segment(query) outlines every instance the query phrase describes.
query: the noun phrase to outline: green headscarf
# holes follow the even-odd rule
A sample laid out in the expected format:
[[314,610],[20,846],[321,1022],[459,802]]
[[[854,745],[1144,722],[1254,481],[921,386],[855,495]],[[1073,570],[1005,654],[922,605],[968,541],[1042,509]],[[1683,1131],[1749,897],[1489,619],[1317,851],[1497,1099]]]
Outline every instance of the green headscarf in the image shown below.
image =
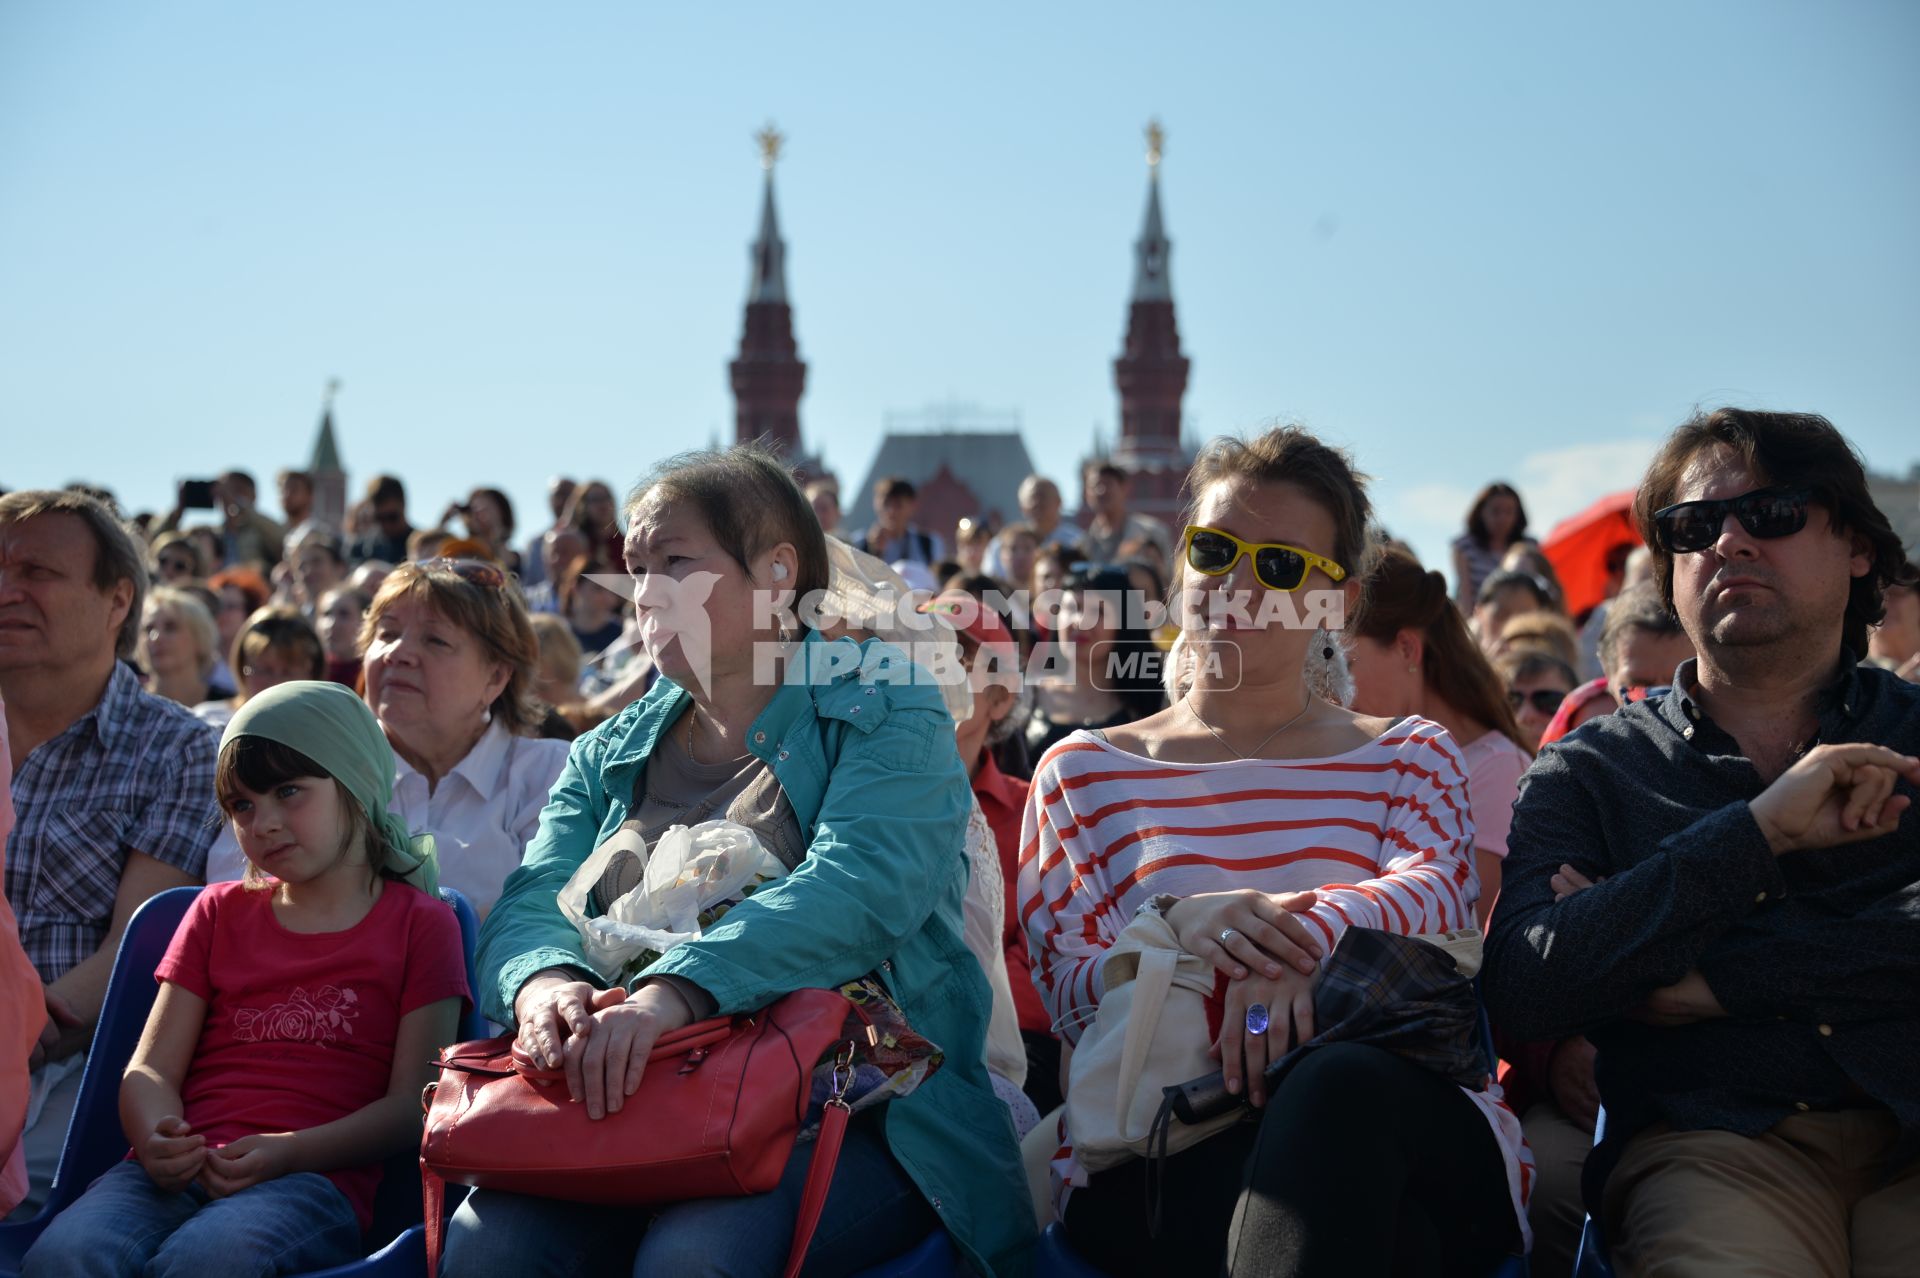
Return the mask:
[[381,867],[430,895],[437,895],[438,868],[433,836],[414,836],[390,808],[395,770],[393,751],[371,710],[351,689],[334,682],[292,681],[275,686],[246,701],[229,722],[222,736],[221,747],[244,735],[275,741],[301,753],[322,767],[358,801],[375,827],[382,832],[389,853]]

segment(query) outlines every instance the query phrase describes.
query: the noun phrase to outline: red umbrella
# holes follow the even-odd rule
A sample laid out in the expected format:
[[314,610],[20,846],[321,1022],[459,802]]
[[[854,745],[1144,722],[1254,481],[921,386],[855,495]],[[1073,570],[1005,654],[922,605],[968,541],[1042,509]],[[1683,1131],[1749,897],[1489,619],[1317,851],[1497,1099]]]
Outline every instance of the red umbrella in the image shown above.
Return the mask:
[[1607,598],[1617,581],[1625,552],[1643,543],[1630,513],[1636,490],[1628,490],[1604,496],[1585,510],[1556,524],[1540,547],[1556,572],[1563,588],[1568,614],[1576,618]]

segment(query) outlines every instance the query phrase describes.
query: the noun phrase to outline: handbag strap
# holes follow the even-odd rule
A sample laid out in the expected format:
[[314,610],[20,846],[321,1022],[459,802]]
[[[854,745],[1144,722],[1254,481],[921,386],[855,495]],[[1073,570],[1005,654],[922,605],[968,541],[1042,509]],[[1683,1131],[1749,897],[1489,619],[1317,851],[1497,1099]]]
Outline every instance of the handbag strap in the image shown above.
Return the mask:
[[[844,1103],[827,1103],[805,1181],[783,1278],[798,1278],[825,1206],[852,1111]],[[437,1278],[444,1246],[445,1210],[445,1181],[423,1159],[421,1163],[428,1278]]]
[[1115,1101],[1115,1128],[1123,1140],[1133,1142],[1144,1138],[1148,1133],[1130,1131],[1128,1119],[1151,1050],[1156,1040],[1159,1021],[1171,988],[1178,955],[1170,950],[1148,948],[1140,951],[1132,1001],[1125,1028]]

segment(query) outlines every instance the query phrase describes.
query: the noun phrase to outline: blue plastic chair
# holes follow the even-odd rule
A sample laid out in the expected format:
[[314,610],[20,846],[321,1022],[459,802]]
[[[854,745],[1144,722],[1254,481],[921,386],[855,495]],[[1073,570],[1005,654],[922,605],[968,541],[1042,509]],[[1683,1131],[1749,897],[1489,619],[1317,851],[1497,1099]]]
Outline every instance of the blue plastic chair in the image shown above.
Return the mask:
[[490,1024],[480,1009],[481,997],[476,966],[479,923],[476,912],[464,894],[450,887],[442,887],[439,894],[453,909],[458,921],[465,958],[467,983],[472,996],[471,1004],[458,1029],[459,1041],[468,1041],[492,1037]]
[[140,906],[129,922],[118,949],[91,1050],[83,1070],[80,1088],[48,1199],[39,1214],[29,1220],[0,1225],[0,1278],[17,1276],[24,1254],[58,1213],[73,1202],[100,1174],[125,1156],[128,1146],[117,1115],[120,1078],[139,1038],[158,990],[152,976],[182,918],[199,892],[198,887],[181,887],[161,892]]
[[[1574,1268],[1575,1278],[1613,1278],[1613,1270],[1598,1223],[1589,1214],[1585,1220]],[[1603,1107],[1597,1114],[1594,1137],[1595,1147],[1604,1139],[1606,1115]]]
[[[123,934],[49,1197],[39,1214],[27,1221],[0,1225],[0,1278],[17,1278],[23,1256],[59,1211],[64,1210],[98,1177],[127,1154],[127,1142],[117,1114],[120,1079],[142,1032],[158,992],[153,974],[200,887],[180,887],[159,893],[137,909]],[[362,1261],[325,1271],[327,1275],[419,1275],[425,1266],[424,1229],[419,1222],[416,1187],[413,1223],[390,1242]],[[469,984],[475,981],[476,915],[470,903],[454,889],[441,891],[459,921]],[[462,1035],[486,1037],[486,1018],[471,1010],[461,1023]],[[413,1159],[404,1161],[408,1175],[412,1175]],[[380,1213],[376,1212],[376,1230],[381,1231]]]

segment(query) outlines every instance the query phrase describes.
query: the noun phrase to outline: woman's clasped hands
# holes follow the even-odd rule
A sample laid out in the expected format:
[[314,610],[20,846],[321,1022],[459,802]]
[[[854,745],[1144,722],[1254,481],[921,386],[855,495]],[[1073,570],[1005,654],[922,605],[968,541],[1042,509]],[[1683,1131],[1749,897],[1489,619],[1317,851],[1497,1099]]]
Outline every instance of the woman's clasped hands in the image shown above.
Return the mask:
[[638,1089],[655,1042],[662,1035],[691,1023],[694,1018],[686,1000],[669,986],[649,981],[630,994],[621,988],[601,989],[561,973],[540,973],[525,983],[516,1002],[520,1049],[542,1069],[562,1069],[570,1097],[585,1104],[590,1120],[619,1112],[627,1098]]
[[1319,899],[1313,891],[1274,893],[1245,889],[1182,898],[1163,914],[1186,952],[1208,959],[1229,980],[1219,1036],[1209,1050],[1220,1061],[1223,1080],[1230,1094],[1247,1094],[1255,1108],[1265,1104],[1264,1070],[1294,1047],[1314,1037],[1313,989],[1325,947],[1301,918]]

